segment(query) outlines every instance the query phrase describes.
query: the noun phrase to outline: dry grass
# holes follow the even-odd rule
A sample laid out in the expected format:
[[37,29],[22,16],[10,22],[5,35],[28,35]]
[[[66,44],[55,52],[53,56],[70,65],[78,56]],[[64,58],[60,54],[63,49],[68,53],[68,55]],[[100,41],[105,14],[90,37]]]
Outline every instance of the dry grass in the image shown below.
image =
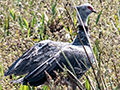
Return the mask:
[[[56,41],[72,42],[75,36],[71,23],[69,23],[69,19],[65,9],[63,5],[69,3],[72,1],[64,1],[64,4],[63,4],[63,0],[58,0],[57,3],[55,10],[54,7],[55,2],[52,7],[50,0],[34,0],[35,1],[29,0],[4,0],[0,2],[0,55],[0,90],[19,90],[17,89],[24,90],[19,88],[20,87],[19,83],[14,85],[10,84],[10,77],[4,77],[3,72],[7,70],[10,65],[19,57],[29,48],[35,43],[42,40],[49,39]],[[91,41],[98,63],[98,68],[96,68],[96,64],[94,64],[94,67],[96,71],[96,74],[98,77],[99,82],[101,86],[102,90],[106,89],[107,90],[115,90],[113,89],[119,90],[120,88],[119,84],[120,76],[120,20],[120,8],[119,4],[120,2],[117,0],[104,0],[100,4],[100,0],[88,0],[94,7],[98,13],[96,14],[92,14],[89,19],[89,25],[91,37]],[[97,84],[93,74],[91,74],[92,70],[90,69],[86,74],[90,79],[91,80],[91,84],[96,88],[96,84]],[[102,12],[99,20],[97,24],[96,23],[97,17],[99,13],[102,9]],[[86,80],[84,76],[79,80],[83,83]],[[75,1],[76,5],[78,5],[82,2]],[[71,12],[70,6],[68,4],[67,9]],[[66,38],[66,34],[70,34],[70,38]],[[66,27],[70,27],[71,29],[70,31],[65,28]],[[16,79],[18,77],[13,76],[12,79]],[[66,86],[60,86],[60,84],[58,88],[61,88]],[[56,0],[51,0],[52,1],[56,2],[54,1]],[[119,89],[116,88],[119,87]],[[14,16],[15,13],[15,18]],[[77,29],[77,24],[76,27]],[[25,89],[28,90],[30,89]]]

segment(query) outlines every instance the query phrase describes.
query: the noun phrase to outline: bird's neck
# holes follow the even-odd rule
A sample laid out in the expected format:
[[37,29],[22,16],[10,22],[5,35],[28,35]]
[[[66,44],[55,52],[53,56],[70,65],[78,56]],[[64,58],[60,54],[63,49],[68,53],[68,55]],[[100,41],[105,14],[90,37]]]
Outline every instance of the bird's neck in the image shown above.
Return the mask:
[[87,38],[87,37],[84,31],[83,26],[79,25],[79,30],[77,35],[75,39],[72,44],[75,45],[82,45],[79,39],[79,36],[81,40],[84,45],[88,45],[89,47],[89,41],[88,41],[90,35],[89,34],[88,26],[85,26],[86,31],[88,36],[88,40]]
[[83,21],[81,23],[81,20],[80,20],[78,15],[78,19],[79,25],[82,25],[82,23],[83,22],[84,25],[87,26],[89,25],[87,25],[88,15],[84,14],[85,15],[81,14],[80,15],[82,20]]

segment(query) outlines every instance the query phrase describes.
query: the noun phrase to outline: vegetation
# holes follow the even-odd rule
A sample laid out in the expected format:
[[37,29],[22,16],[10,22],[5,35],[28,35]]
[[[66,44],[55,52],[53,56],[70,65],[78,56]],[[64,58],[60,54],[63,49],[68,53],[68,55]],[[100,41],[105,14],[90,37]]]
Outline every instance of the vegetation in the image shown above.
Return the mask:
[[[10,81],[19,78],[18,76],[14,76],[14,75],[6,77],[5,78],[4,73],[13,62],[18,58],[28,49],[35,43],[39,41],[48,39],[56,41],[71,42],[72,42],[76,35],[75,31],[73,27],[73,22],[74,24],[76,30],[77,28],[77,21],[75,12],[70,8],[74,4],[69,0],[15,0],[3,0],[1,1],[0,2],[0,90],[37,90],[37,88],[42,88],[43,90],[52,89],[62,90],[67,86],[60,84],[55,85],[53,80],[51,84],[45,85],[41,86],[43,87],[35,87],[25,86],[18,84],[11,84]],[[88,2],[92,4],[96,10],[98,14],[92,14],[89,18],[88,22],[90,30],[91,38],[91,42],[95,56],[96,56],[97,62],[93,64],[98,81],[97,83],[94,75],[91,68],[88,72],[87,70],[86,74],[79,81],[84,84],[85,88],[88,90],[94,90],[94,89],[98,90],[98,83],[100,86],[101,90],[119,90],[120,88],[120,33],[120,11],[119,0],[88,0]],[[75,5],[79,5],[81,4],[83,0],[75,0]],[[59,77],[64,76],[62,72]],[[71,16],[73,17],[73,21],[72,23],[71,20]]]

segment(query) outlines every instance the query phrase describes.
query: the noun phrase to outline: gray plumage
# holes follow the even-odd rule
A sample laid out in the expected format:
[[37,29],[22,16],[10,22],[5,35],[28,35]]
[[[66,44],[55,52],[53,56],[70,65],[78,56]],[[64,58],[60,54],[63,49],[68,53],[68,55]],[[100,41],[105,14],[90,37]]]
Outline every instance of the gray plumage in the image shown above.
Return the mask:
[[26,74],[32,71],[38,66],[45,61],[56,54],[59,50],[57,47],[61,48],[69,44],[70,43],[57,42],[49,40],[44,40],[46,41],[42,41],[38,43],[37,43],[28,50],[17,60],[12,64],[5,74],[5,76],[9,75],[14,74],[17,76],[17,75],[21,75]]
[[[78,35],[72,43],[54,42],[56,41],[47,40],[37,43],[28,50],[17,60],[12,64],[4,75],[6,76],[8,75],[15,74],[16,76],[18,75],[22,75],[27,74],[26,76],[20,79],[13,81],[13,83],[20,82],[22,82],[25,86],[28,83],[33,86],[37,86],[43,84],[46,80],[46,76],[44,71],[46,71],[53,77],[55,77],[55,75],[53,72],[53,70],[57,70],[62,71],[62,70],[57,63],[57,62],[61,65],[65,64],[67,68],[72,71],[70,67],[66,61],[64,56],[63,53],[64,53],[72,65],[77,76],[77,78],[79,78],[85,73],[81,73],[80,74],[81,70],[85,72],[87,70],[85,66],[80,62],[82,62],[87,65],[88,68],[90,68],[90,64],[88,60],[87,56],[79,40]],[[92,6],[93,5],[88,4],[84,4],[77,7],[77,8],[85,26],[87,34],[89,35],[89,31],[86,23],[87,21],[88,16],[93,12],[95,12],[95,11]],[[80,37],[86,49],[92,63],[94,62],[94,59],[91,50],[89,46],[89,43],[86,36],[83,28],[79,19],[79,27],[78,34]],[[79,64],[79,66],[75,59],[75,58],[78,60]],[[80,67],[81,65],[81,69]]]

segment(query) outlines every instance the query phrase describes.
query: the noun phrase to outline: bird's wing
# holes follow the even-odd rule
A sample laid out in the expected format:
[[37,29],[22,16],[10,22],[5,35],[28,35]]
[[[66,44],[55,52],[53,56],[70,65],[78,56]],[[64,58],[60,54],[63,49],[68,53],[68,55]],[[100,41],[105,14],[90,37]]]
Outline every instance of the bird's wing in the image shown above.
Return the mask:
[[62,48],[62,44],[64,47],[64,44],[63,43],[55,42],[48,40],[44,40],[46,41],[42,41],[38,43],[37,43],[28,50],[17,60],[10,66],[8,70],[5,74],[5,76],[13,74],[17,75],[21,75],[29,73],[33,70],[38,66],[40,65],[52,56],[56,54],[59,50],[57,47],[58,46],[60,48]]
[[[53,70],[60,69],[59,65],[58,64],[58,63],[63,66],[63,64],[66,65],[67,68],[71,70],[71,68],[65,58],[63,54],[63,52],[68,59],[73,67],[76,73],[77,69],[76,71],[75,67],[80,68],[78,64],[75,60],[75,58],[78,60],[80,60],[84,63],[85,58],[84,60],[85,57],[86,59],[86,62],[88,66],[89,64],[87,57],[83,48],[82,47],[72,46],[74,45],[69,45],[67,46],[66,47],[62,49],[62,51],[60,50],[57,54],[50,58],[40,65],[30,73],[29,74],[25,76],[23,83],[29,82],[29,84],[34,86],[35,84],[35,86],[41,84],[43,84],[44,81],[42,80],[45,80],[46,74],[45,76],[45,71],[51,75],[53,72]],[[93,58],[90,57],[92,56],[90,48],[86,48],[89,49],[87,52],[89,55],[89,56],[93,62]],[[79,61],[78,61],[80,65],[81,64],[83,64]]]

